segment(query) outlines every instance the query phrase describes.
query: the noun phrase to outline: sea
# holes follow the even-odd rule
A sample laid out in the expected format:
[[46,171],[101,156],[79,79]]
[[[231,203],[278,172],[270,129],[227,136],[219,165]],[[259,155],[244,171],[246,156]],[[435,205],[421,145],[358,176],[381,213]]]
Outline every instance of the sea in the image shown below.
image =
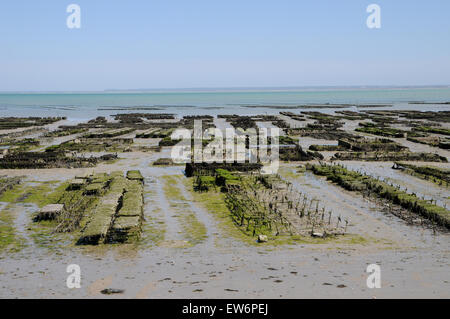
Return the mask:
[[[121,113],[171,113],[180,117],[186,115],[203,115],[234,114],[244,115],[265,114],[277,114],[281,111],[288,111],[296,113],[303,111],[318,111],[326,113],[332,113],[338,110],[362,111],[369,110],[389,110],[450,111],[450,104],[438,104],[445,102],[450,102],[450,87],[423,87],[419,88],[325,88],[273,89],[221,89],[189,90],[128,91],[82,92],[22,93],[0,93],[0,117],[7,117],[11,116],[18,117],[39,116],[66,117],[70,120],[76,122],[88,120],[100,116],[109,116]],[[345,108],[334,108],[334,104],[344,104]],[[358,106],[374,104],[378,107],[360,107]],[[314,106],[332,104],[326,108]],[[295,107],[307,105],[305,109]]]

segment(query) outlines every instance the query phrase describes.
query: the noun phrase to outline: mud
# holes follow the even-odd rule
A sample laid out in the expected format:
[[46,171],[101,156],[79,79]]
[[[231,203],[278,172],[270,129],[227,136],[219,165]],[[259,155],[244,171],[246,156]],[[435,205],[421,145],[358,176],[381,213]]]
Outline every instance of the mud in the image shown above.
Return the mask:
[[[7,225],[14,229],[14,250],[4,249],[0,251],[0,297],[25,298],[315,298],[450,298],[450,283],[448,278],[450,237],[448,232],[410,224],[390,213],[384,202],[377,202],[356,193],[347,191],[299,167],[299,162],[281,163],[279,174],[297,190],[319,200],[332,214],[349,220],[346,239],[330,241],[301,241],[275,246],[250,240],[241,240],[231,235],[221,216],[211,213],[206,203],[197,200],[185,175],[185,166],[152,165],[160,158],[171,158],[171,147],[163,147],[159,150],[120,152],[116,161],[96,163],[94,168],[0,169],[0,176],[17,177],[24,176],[20,187],[32,187],[41,182],[49,182],[53,189],[62,183],[86,174],[118,171],[139,170],[144,178],[144,208],[141,240],[137,243],[104,245],[82,247],[74,245],[77,236],[69,234],[51,234],[52,227],[33,225],[32,217],[39,209],[38,204],[0,197],[0,228]],[[355,160],[340,163],[351,169],[382,178],[420,196],[435,199],[436,205],[449,207],[449,189],[392,168],[393,162],[367,162]],[[312,145],[338,145],[339,134],[322,127],[324,138],[300,137],[298,144],[305,150]],[[450,151],[393,137],[399,145],[407,146],[412,152],[434,152],[449,159]],[[366,284],[366,266],[375,263],[381,265],[382,289],[369,289]],[[81,266],[81,289],[70,289],[66,287],[67,267],[70,263]],[[360,120],[340,119],[344,124],[340,128],[346,137],[355,135],[376,138],[370,134],[354,131]],[[285,115],[278,116],[293,128],[301,128],[316,121],[307,116],[301,117]],[[149,147],[158,145],[161,138],[133,138],[135,144]],[[251,116],[250,122],[258,126],[274,125],[273,119]],[[233,126],[226,118],[214,118],[212,122],[218,129]],[[145,120],[132,135],[157,127]],[[61,136],[40,145],[57,144],[69,137]],[[122,292],[117,294],[103,294],[102,291],[112,287]],[[122,128],[125,124],[110,122],[108,129]],[[449,163],[432,163],[440,167],[449,168]],[[328,160],[335,152],[321,152]],[[89,125],[99,125],[105,122],[100,120]],[[373,116],[390,116],[377,112]],[[424,163],[409,162],[420,166]],[[341,116],[356,116],[348,113]]]

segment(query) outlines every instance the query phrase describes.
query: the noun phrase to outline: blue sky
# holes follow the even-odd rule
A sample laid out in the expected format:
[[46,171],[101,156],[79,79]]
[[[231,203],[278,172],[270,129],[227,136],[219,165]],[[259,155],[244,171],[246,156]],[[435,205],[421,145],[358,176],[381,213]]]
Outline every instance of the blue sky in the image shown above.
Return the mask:
[[[17,0],[0,2],[0,91],[51,90],[90,90],[156,88],[235,87],[381,85],[431,85],[450,84],[450,0],[389,0],[383,1],[341,0],[290,0],[232,0],[214,1],[180,0],[114,1],[92,0],[56,0],[26,1]],[[375,2],[381,6],[381,29],[367,29],[366,24],[366,6]],[[68,29],[66,25],[66,8],[71,2],[81,6],[81,29]]]

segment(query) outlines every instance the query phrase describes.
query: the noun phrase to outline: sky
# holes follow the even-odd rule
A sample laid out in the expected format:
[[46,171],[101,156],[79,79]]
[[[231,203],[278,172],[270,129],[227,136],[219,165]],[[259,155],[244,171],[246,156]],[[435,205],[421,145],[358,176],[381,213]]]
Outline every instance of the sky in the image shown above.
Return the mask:
[[[145,0],[115,1],[93,0],[42,0],[38,1],[4,0],[0,2],[0,91],[92,91],[110,89],[253,87],[380,85],[450,85],[450,1],[446,0],[339,0],[274,0],[270,1],[260,0]],[[369,29],[366,24],[368,4],[377,3],[381,9],[381,29]],[[73,3],[81,7],[81,29],[68,29],[66,7]]]

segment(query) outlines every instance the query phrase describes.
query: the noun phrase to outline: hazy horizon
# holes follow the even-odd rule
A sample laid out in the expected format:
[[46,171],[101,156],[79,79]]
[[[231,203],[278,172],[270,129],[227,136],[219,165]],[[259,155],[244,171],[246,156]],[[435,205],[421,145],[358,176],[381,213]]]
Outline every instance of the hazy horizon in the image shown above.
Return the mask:
[[372,90],[383,89],[390,90],[417,89],[450,88],[450,84],[445,84],[441,85],[358,85],[336,86],[293,86],[279,87],[275,86],[271,87],[259,87],[255,86],[243,87],[203,87],[169,88],[149,88],[127,89],[115,89],[93,90],[83,90],[79,91],[75,90],[56,90],[42,91],[38,90],[10,91],[0,91],[0,94],[32,94],[36,93],[61,94],[105,93],[148,93],[171,92],[177,93],[192,92],[200,93],[205,92],[241,92],[278,91],[295,92],[300,91],[345,90]]

